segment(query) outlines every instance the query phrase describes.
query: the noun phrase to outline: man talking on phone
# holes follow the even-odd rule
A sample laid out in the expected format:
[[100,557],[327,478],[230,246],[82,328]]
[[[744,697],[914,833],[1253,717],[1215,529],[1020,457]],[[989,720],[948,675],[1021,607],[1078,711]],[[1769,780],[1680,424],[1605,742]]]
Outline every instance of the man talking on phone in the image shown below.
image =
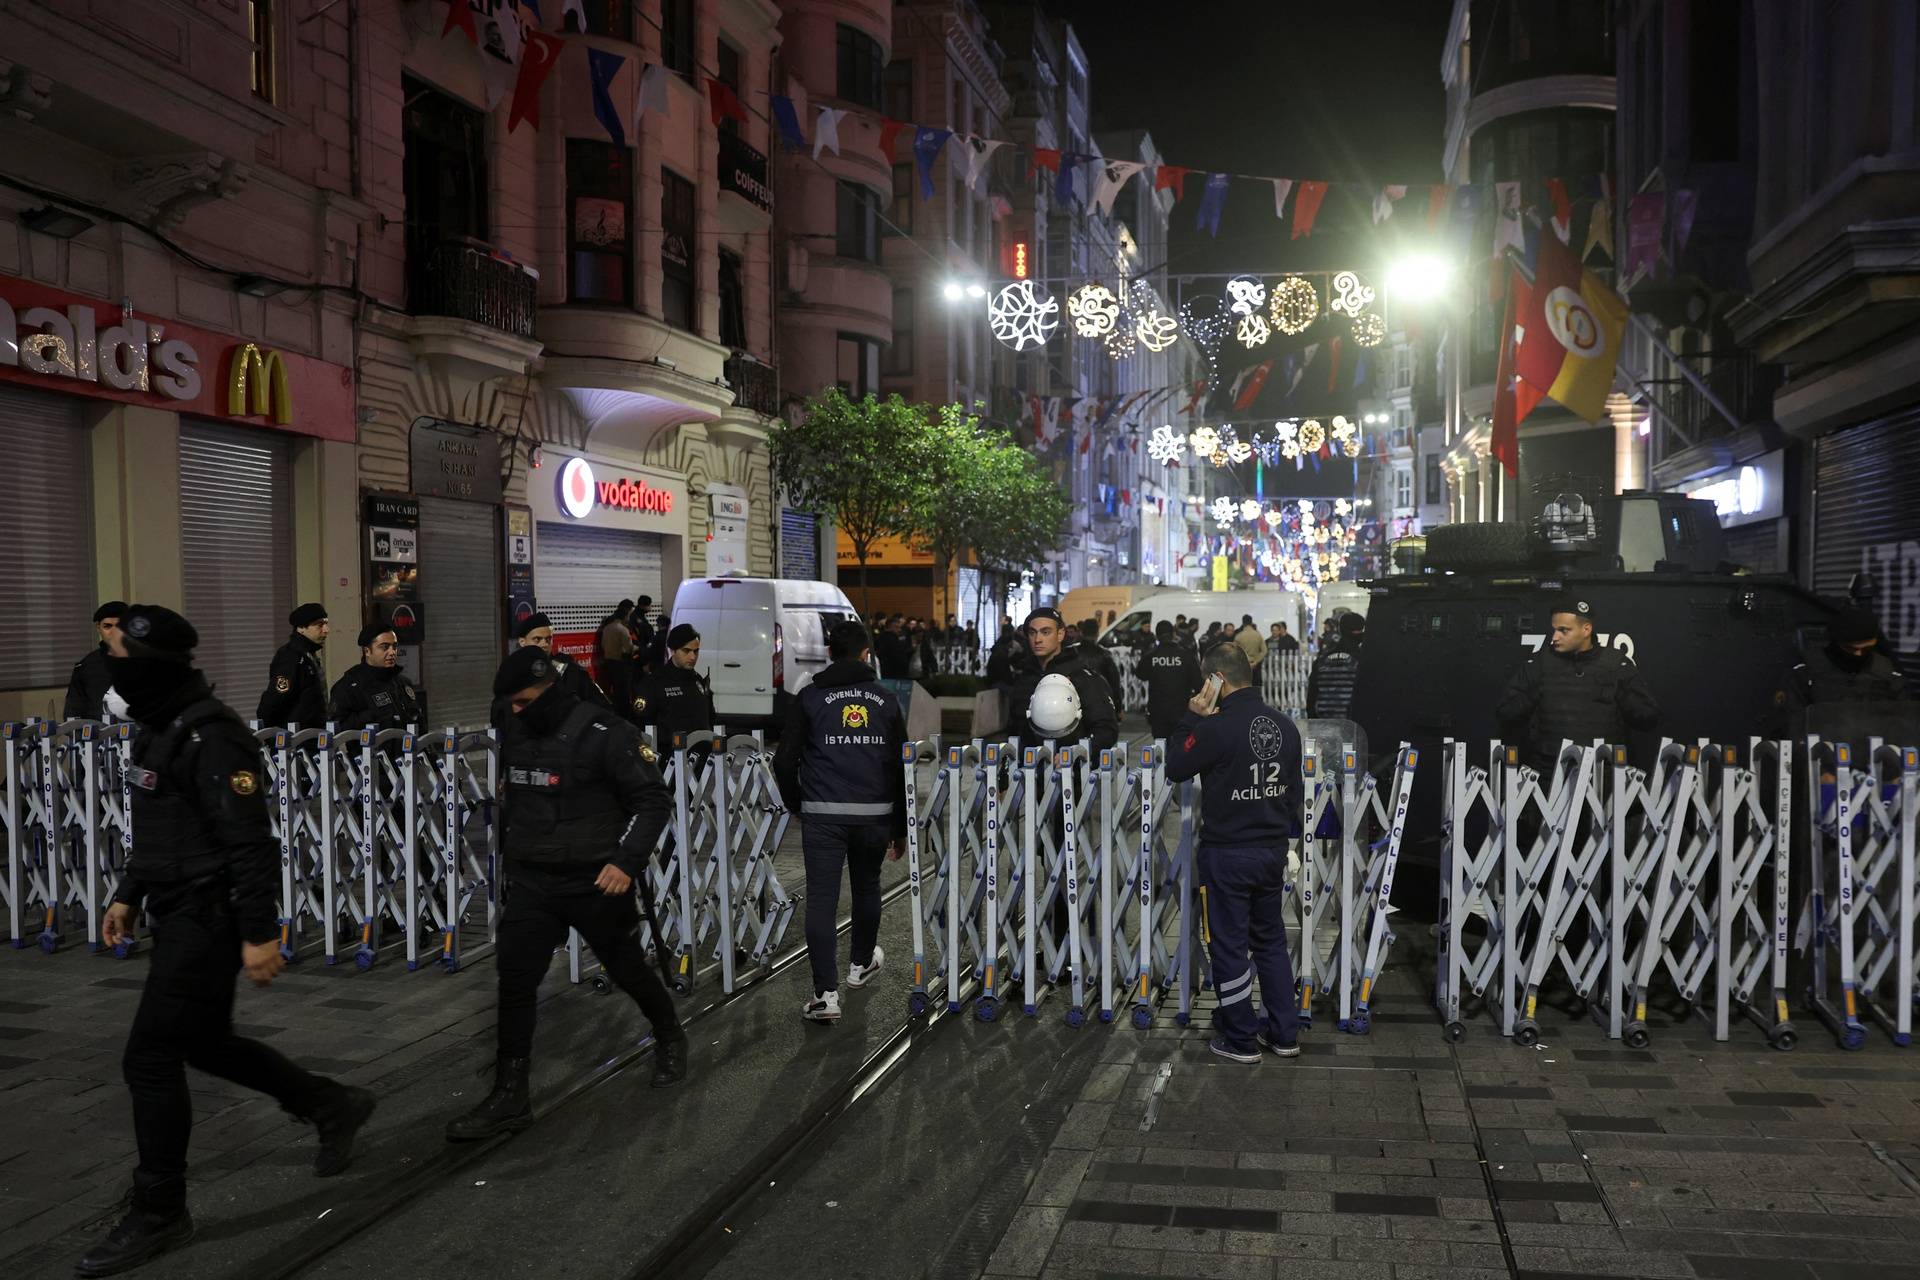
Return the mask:
[[[1208,651],[1200,661],[1207,680],[1168,741],[1166,776],[1172,783],[1202,777],[1202,812],[1198,861],[1213,980],[1219,1001],[1209,1051],[1230,1061],[1256,1065],[1265,1051],[1287,1058],[1298,1056],[1295,992],[1283,915],[1288,844],[1302,828],[1301,736],[1291,720],[1262,701],[1245,650],[1225,643]],[[1258,974],[1262,1009],[1256,1015],[1251,990]]]

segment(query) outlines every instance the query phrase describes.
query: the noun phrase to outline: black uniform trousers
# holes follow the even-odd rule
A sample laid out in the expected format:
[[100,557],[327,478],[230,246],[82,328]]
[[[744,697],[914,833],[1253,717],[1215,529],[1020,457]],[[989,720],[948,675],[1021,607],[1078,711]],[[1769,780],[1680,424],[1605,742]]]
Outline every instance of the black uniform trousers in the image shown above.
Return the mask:
[[885,825],[854,825],[802,818],[802,841],[806,880],[806,906],[805,933],[816,994],[839,988],[836,918],[843,865],[852,883],[852,914],[850,957],[854,964],[870,964],[877,939],[882,909],[880,879],[890,835]]
[[241,965],[241,937],[228,904],[204,894],[167,912],[152,912],[153,949],[145,987],[123,1055],[123,1074],[131,1092],[139,1163],[133,1179],[150,1207],[165,1210],[184,1204],[184,1177],[193,1113],[184,1067],[188,1065],[274,1097],[287,1112],[299,1118],[310,1117],[334,1083],[309,1073],[266,1044],[236,1035],[232,1023],[236,978]]
[[637,935],[638,913],[633,892],[607,895],[593,883],[606,862],[568,864],[526,864],[509,869],[506,904],[495,942],[498,983],[497,1045],[502,1058],[531,1057],[538,988],[569,928],[577,930],[602,964],[610,980],[634,1000],[649,1021],[658,1040],[672,1040],[683,1034],[673,999],[659,974],[651,966]]

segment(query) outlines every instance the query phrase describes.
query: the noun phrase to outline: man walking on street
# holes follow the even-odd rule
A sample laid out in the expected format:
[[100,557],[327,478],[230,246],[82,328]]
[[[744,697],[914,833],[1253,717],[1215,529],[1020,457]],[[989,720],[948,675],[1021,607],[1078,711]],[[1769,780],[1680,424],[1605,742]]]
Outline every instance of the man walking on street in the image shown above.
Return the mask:
[[[1198,865],[1213,980],[1219,1001],[1210,1052],[1237,1063],[1258,1063],[1262,1048],[1281,1057],[1297,1056],[1297,1009],[1283,912],[1288,845],[1302,830],[1301,736],[1293,721],[1262,702],[1243,649],[1222,643],[1201,659],[1208,680],[1168,742],[1166,778],[1175,783],[1204,774]],[[1261,1014],[1254,1013],[1251,989],[1257,973],[1261,992]]]
[[279,851],[266,808],[265,770],[257,742],[238,716],[217,700],[191,660],[199,635],[185,618],[160,606],[133,605],[108,643],[110,676],[138,726],[131,748],[133,850],[103,921],[102,937],[109,948],[131,938],[141,909],[152,916],[153,954],[122,1062],[132,1099],[137,1162],[128,1213],[76,1266],[81,1277],[107,1276],[131,1268],[191,1239],[195,1228],[186,1204],[186,1159],[193,1118],[186,1065],[271,1096],[293,1117],[315,1125],[320,1139],[314,1173],[327,1178],[347,1168],[356,1135],[375,1109],[372,1093],[309,1073],[263,1043],[236,1035],[232,1019],[237,971],[265,988],[284,967],[278,918]]
[[863,624],[848,620],[835,625],[828,638],[830,664],[796,697],[774,761],[775,776],[784,804],[801,819],[806,879],[805,931],[815,992],[802,1006],[802,1016],[814,1022],[835,1022],[841,1015],[835,919],[843,864],[851,877],[853,917],[847,986],[857,989],[867,984],[884,963],[883,950],[877,944],[881,907],[880,876],[883,859],[899,858],[907,830],[902,748],[906,740],[905,716],[897,700],[882,686],[872,666],[871,641]]
[[319,658],[330,630],[327,612],[318,602],[310,602],[293,609],[288,619],[292,634],[274,655],[270,667],[268,683],[257,704],[256,717],[263,725],[318,727],[325,722],[327,691],[324,666]]

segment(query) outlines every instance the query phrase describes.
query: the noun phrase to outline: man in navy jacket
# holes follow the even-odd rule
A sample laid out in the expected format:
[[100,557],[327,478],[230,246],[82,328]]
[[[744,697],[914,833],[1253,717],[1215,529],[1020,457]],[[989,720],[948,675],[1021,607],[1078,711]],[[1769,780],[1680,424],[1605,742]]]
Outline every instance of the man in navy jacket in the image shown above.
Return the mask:
[[[1258,1063],[1262,1047],[1281,1057],[1297,1056],[1297,1008],[1283,913],[1288,843],[1302,831],[1302,737],[1290,719],[1262,702],[1246,652],[1236,645],[1222,643],[1201,658],[1207,681],[1168,741],[1166,777],[1174,782],[1202,776],[1202,813],[1198,857],[1214,985],[1219,1001],[1210,1051],[1235,1062]],[[1256,1017],[1251,996],[1256,972],[1261,987],[1262,1013]]]

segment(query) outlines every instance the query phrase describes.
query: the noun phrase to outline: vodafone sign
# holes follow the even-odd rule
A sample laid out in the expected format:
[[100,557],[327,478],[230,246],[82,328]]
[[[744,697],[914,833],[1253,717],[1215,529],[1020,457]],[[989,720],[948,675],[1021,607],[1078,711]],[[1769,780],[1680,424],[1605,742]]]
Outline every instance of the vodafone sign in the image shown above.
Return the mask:
[[640,468],[570,454],[562,458],[553,484],[532,486],[529,496],[539,518],[678,534],[685,527],[685,480],[666,473],[643,473]]
[[575,457],[568,460],[560,472],[558,497],[561,509],[568,515],[576,519],[584,519],[590,515],[595,504],[595,482],[592,468],[584,458]]

